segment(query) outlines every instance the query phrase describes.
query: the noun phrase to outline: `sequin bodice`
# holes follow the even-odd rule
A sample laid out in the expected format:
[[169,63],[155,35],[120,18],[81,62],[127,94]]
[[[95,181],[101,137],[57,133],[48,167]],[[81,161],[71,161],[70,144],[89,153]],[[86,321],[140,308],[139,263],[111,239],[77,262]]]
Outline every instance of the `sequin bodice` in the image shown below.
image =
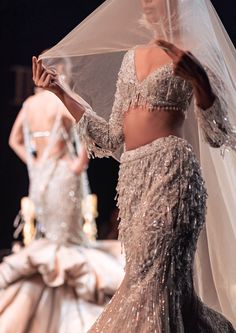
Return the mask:
[[141,82],[137,77],[135,66],[135,50],[133,49],[126,53],[119,76],[119,88],[121,92],[121,96],[123,103],[122,111],[127,111],[130,106],[139,106],[147,108],[151,111],[160,109],[169,110],[186,111],[192,98],[192,87],[190,83],[179,77],[173,75],[173,64],[169,63],[154,70],[144,79]]
[[[191,84],[173,73],[173,67],[172,63],[167,64],[154,70],[142,81],[138,80],[135,67],[135,49],[131,49],[125,54],[118,76],[116,87],[116,92],[110,118],[108,122],[93,111],[86,111],[80,121],[78,126],[81,136],[86,143],[90,155],[100,157],[109,156],[116,152],[121,147],[125,140],[123,131],[124,115],[131,107],[137,107],[156,112],[162,110],[166,111],[173,110],[186,113],[193,97],[193,90]],[[208,110],[203,110],[194,103],[195,113],[197,117],[205,139],[212,147],[230,147],[236,150],[236,139],[229,121],[227,109],[217,96],[212,106]],[[207,73],[211,83],[214,93],[217,86],[216,95],[222,85],[213,73],[213,72],[206,68]]]

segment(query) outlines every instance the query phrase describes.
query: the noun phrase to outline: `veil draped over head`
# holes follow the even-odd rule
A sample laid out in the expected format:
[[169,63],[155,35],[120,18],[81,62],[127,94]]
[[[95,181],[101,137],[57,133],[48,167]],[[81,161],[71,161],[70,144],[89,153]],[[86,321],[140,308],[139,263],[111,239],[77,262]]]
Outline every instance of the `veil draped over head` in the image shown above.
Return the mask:
[[[88,110],[92,110],[107,120],[111,112],[114,98],[118,73],[125,51],[138,45],[148,44],[156,39],[163,39],[173,43],[182,49],[191,51],[211,72],[214,79],[210,78],[213,90],[228,113],[232,124],[236,124],[236,93],[235,89],[236,75],[236,52],[218,16],[209,0],[160,0],[142,1],[145,5],[144,11],[139,0],[107,0],[59,43],[41,56],[44,67],[58,71],[59,81],[63,88]],[[207,223],[199,241],[195,263],[196,269],[195,280],[199,294],[206,303],[224,314],[236,325],[236,264],[235,260],[236,246],[236,152],[227,152],[227,148],[218,149],[212,148],[203,142],[202,135],[194,115],[194,103],[192,103],[185,124],[184,132],[186,137],[192,144],[200,160],[207,186],[209,196],[208,203]],[[58,68],[58,63],[64,65]]]

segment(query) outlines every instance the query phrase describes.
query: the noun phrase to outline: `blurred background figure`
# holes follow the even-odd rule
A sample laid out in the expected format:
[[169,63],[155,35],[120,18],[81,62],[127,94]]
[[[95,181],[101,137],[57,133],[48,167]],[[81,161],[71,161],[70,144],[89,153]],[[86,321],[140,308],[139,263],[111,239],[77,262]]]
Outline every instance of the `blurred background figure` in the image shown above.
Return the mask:
[[[25,166],[9,147],[8,142],[11,129],[21,106],[25,99],[33,93],[33,86],[31,66],[31,58],[33,54],[38,54],[59,40],[98,6],[102,4],[103,0],[80,0],[79,4],[73,1],[66,2],[60,1],[43,1],[44,12],[41,11],[42,6],[29,0],[20,1],[2,1],[0,5],[0,13],[1,41],[6,47],[6,52],[1,53],[1,60],[4,65],[0,67],[1,76],[0,127],[0,170],[1,190],[0,213],[0,261],[2,256],[9,252],[13,241],[13,221],[19,210],[21,198],[28,194],[28,178]],[[109,222],[110,216],[116,204],[114,199],[118,173],[118,162],[112,159],[94,159],[89,162],[88,174],[91,191],[97,195],[98,200],[97,235],[97,239],[106,239],[110,229]]]
[[12,129],[9,141],[10,146],[21,159],[27,164],[30,182],[29,196],[22,198],[20,218],[18,222],[17,234],[23,231],[23,240],[26,247],[17,250],[15,254],[5,257],[0,267],[0,321],[1,333],[25,333],[29,332],[52,333],[63,333],[86,332],[102,310],[104,305],[110,298],[118,287],[123,275],[122,260],[120,254],[120,244],[116,241],[95,241],[96,231],[94,220],[96,216],[96,197],[90,194],[86,171],[88,160],[86,151],[79,139],[73,126],[73,120],[59,99],[50,92],[36,89],[35,94],[27,99],[19,113]]

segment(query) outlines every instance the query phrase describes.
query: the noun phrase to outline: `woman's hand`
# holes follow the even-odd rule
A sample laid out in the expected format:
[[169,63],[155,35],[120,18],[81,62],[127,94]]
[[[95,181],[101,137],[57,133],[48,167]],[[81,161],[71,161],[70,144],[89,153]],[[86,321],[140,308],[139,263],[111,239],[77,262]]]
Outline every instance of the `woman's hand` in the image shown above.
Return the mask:
[[87,151],[84,145],[83,147],[82,145],[81,150],[79,155],[80,156],[74,159],[69,160],[68,163],[70,170],[74,173],[78,175],[80,175],[88,166],[88,158]]
[[77,121],[79,121],[83,115],[85,111],[84,105],[82,105],[73,98],[59,85],[57,73],[48,70],[43,67],[41,59],[40,61],[34,56],[32,59],[32,66],[33,80],[36,86],[50,91],[54,93],[63,103],[67,109],[75,119]]
[[197,105],[203,109],[209,108],[213,103],[215,99],[215,96],[212,90],[208,76],[203,66],[198,60],[192,53],[187,51],[183,51],[173,44],[159,39],[156,43],[159,47],[165,51],[169,57],[173,60],[174,68],[174,74],[188,81],[192,84],[197,104]]
[[37,59],[34,55],[32,58],[32,68],[33,80],[36,86],[50,91],[54,93],[58,96],[62,94],[63,92],[62,88],[59,86],[57,77],[57,73],[55,73],[51,71],[45,69],[42,64],[42,61]]
[[173,60],[174,68],[174,74],[181,77],[186,80],[190,81],[194,85],[206,81],[209,85],[209,81],[206,73],[202,65],[194,55],[187,51],[183,51],[173,44],[159,39],[156,43],[159,47],[165,51],[169,57]]

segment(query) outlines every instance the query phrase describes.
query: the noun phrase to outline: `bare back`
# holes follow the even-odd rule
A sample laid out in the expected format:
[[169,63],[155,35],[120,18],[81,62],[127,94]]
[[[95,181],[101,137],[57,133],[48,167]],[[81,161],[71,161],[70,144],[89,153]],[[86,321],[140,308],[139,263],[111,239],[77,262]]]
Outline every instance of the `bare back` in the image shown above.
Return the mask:
[[[25,104],[25,115],[31,135],[34,146],[37,153],[36,156],[36,160],[41,158],[42,155],[48,145],[57,117],[60,117],[60,121],[61,121],[65,130],[69,132],[72,122],[72,118],[67,111],[59,99],[53,94],[47,91],[41,91],[33,96],[29,98]],[[65,140],[58,140],[51,148],[49,155],[51,156],[56,155],[63,151],[65,144]],[[61,157],[66,158],[66,155]]]

